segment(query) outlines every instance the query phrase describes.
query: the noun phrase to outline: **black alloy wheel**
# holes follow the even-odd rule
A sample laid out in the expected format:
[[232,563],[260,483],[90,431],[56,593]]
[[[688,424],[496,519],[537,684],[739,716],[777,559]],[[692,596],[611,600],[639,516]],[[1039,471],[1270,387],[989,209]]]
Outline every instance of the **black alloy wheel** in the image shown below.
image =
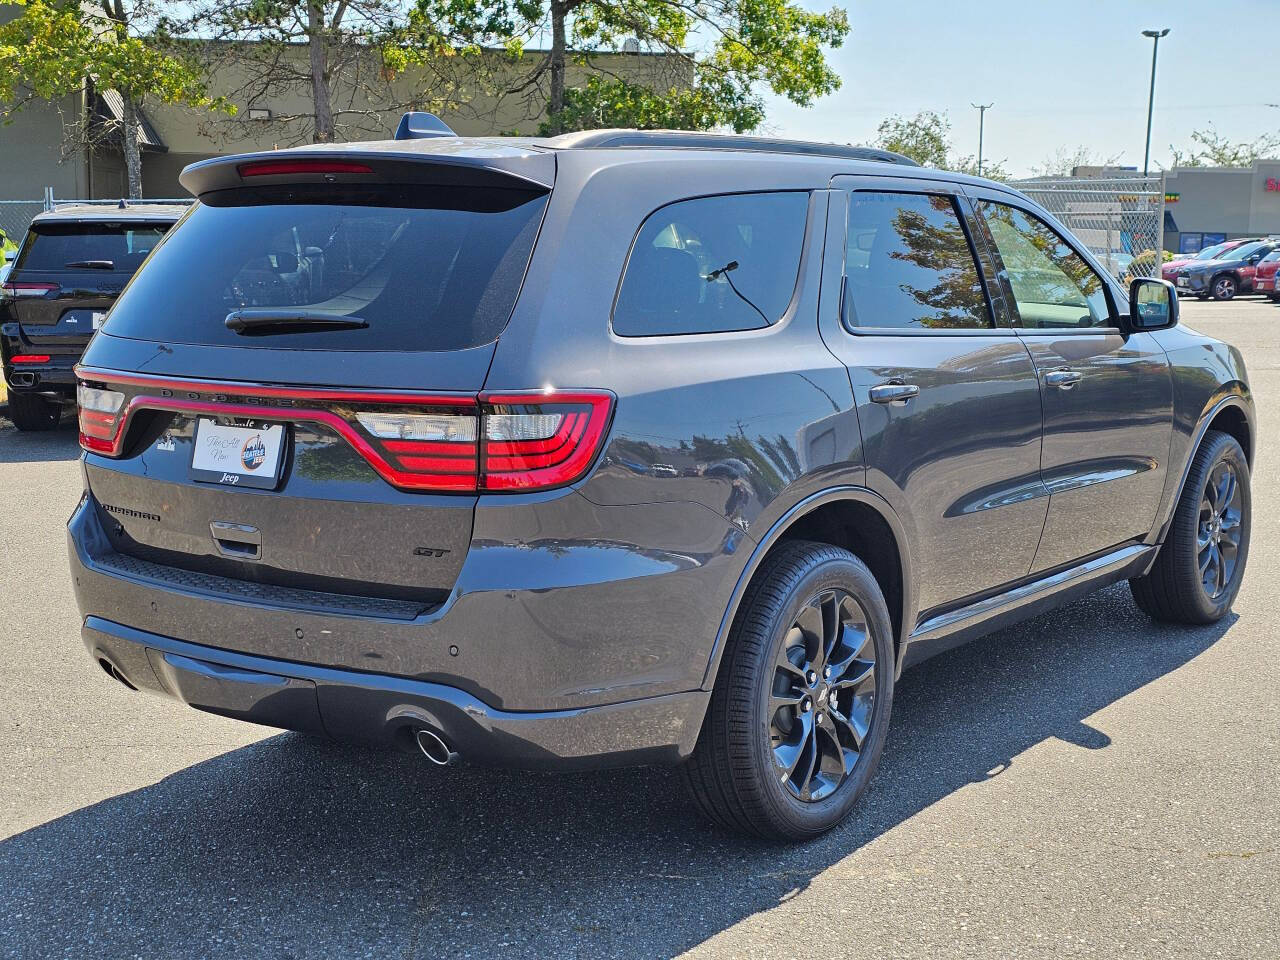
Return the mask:
[[880,585],[861,559],[836,545],[792,540],[776,546],[753,577],[735,616],[694,754],[682,769],[693,799],[708,818],[724,827],[769,839],[804,840],[819,836],[848,816],[873,775],[887,735],[894,685],[893,627]]
[[866,617],[857,601],[845,590],[824,591],[807,602],[791,626],[777,655],[769,708],[771,712],[769,731],[771,748],[781,781],[795,798],[809,803],[830,797],[853,771],[868,735],[874,712],[876,656]]
[[1241,446],[1233,436],[1213,429],[1207,432],[1196,453],[1164,541],[1149,573],[1129,581],[1136,604],[1145,612],[1158,620],[1191,624],[1207,624],[1219,620],[1229,611],[1241,584],[1249,548],[1251,520],[1251,498],[1249,464]]

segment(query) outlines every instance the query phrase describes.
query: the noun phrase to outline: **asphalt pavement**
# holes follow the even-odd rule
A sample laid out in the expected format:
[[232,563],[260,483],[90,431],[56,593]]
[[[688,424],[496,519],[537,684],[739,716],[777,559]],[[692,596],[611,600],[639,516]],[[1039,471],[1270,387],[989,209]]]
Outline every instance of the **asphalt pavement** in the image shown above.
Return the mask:
[[1280,600],[1280,516],[1276,506],[1280,380],[1280,306],[1252,299],[1184,306],[1183,322],[1243,347],[1258,404],[1261,433],[1254,479],[1253,539],[1245,585],[1231,617],[1208,629],[1158,627],[1139,614],[1123,584],[934,659],[901,679],[884,761],[868,795],[845,826],[806,846],[763,845],[704,826],[670,770],[565,775],[437,769],[407,756],[346,748],[205,715],[110,682],[83,651],[67,568],[63,525],[81,493],[76,438],[70,425],[51,435],[20,434],[0,420],[0,651],[0,957],[93,957],[721,957],[1280,957]]

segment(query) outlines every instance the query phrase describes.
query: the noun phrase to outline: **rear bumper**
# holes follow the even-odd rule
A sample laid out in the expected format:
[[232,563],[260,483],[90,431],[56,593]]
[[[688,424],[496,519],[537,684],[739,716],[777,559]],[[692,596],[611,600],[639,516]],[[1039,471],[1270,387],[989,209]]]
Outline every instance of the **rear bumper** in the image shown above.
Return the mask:
[[652,763],[675,763],[691,754],[710,694],[698,691],[575,710],[527,712],[498,711],[465,692],[441,684],[292,663],[200,646],[153,634],[90,615],[81,632],[90,655],[135,688],[165,695],[207,712],[275,727],[325,735],[343,741],[412,748],[414,732],[425,727],[437,732],[462,759],[495,765],[538,768],[582,768]]

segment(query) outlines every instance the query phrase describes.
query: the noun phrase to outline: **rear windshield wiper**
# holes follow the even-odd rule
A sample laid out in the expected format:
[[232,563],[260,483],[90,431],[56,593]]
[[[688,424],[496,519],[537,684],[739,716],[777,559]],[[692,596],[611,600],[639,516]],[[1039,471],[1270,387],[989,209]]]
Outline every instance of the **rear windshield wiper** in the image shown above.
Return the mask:
[[64,268],[89,269],[114,270],[114,261],[104,259],[102,260],[81,260],[68,262],[64,264]]
[[234,311],[227,315],[224,322],[227,328],[243,335],[261,334],[314,332],[324,330],[360,329],[369,327],[368,322],[362,318],[319,311],[312,311],[282,308],[246,309]]

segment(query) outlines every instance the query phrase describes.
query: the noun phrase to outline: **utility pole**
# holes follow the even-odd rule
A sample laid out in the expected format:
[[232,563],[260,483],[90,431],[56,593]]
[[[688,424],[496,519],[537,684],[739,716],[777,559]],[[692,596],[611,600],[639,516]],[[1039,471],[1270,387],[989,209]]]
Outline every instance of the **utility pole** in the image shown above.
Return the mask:
[[1170,31],[1169,27],[1161,30],[1143,30],[1142,35],[1153,39],[1153,54],[1151,70],[1149,101],[1143,171],[1143,176],[1147,177],[1149,173],[1149,159],[1152,124],[1158,48],[1159,39],[1164,38]]
[[985,111],[993,106],[994,103],[984,104],[971,103],[971,106],[979,110],[980,116],[979,141],[977,159],[977,175],[981,177],[983,165],[983,149],[984,131]]

